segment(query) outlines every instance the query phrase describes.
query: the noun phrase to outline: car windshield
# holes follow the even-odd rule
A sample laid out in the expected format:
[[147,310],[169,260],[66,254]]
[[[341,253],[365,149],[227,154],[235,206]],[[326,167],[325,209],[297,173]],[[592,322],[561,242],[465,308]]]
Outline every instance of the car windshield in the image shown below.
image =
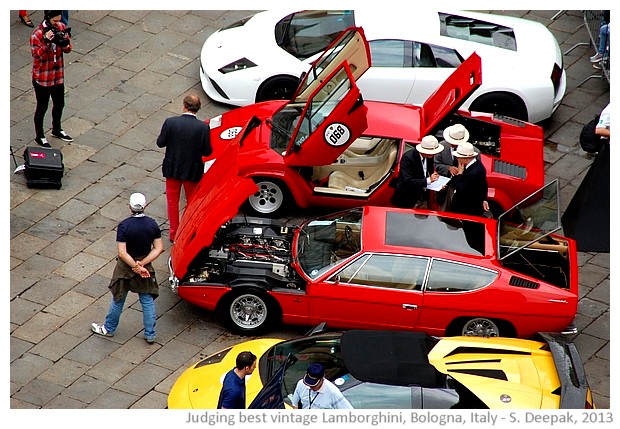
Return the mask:
[[353,255],[361,249],[361,230],[362,208],[357,208],[345,212],[341,212],[333,215],[318,218],[310,221],[303,225],[298,233],[296,255],[300,267],[307,276],[313,279],[318,277],[340,261]]
[[354,15],[352,10],[312,10],[295,13],[286,17],[275,25],[275,36],[277,45],[298,59],[303,60],[321,52],[333,42],[343,30],[354,25]]
[[559,188],[557,180],[554,180],[513,207],[498,217],[498,242],[500,259],[504,259],[535,242],[539,242],[544,238],[561,228],[561,224],[559,200]]

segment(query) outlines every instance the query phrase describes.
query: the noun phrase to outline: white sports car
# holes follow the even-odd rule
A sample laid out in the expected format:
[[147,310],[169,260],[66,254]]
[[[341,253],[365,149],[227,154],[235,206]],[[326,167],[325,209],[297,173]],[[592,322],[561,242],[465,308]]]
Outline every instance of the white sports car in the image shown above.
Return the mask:
[[202,47],[200,76],[203,88],[209,97],[218,102],[238,106],[274,99],[290,99],[298,85],[300,76],[309,69],[311,64],[342,30],[351,26],[362,26],[371,47],[372,66],[357,83],[365,99],[410,104],[421,104],[439,87],[461,62],[475,51],[482,59],[483,83],[462,106],[471,110],[495,113],[535,123],[549,118],[562,101],[567,86],[561,50],[553,34],[541,23],[514,17],[462,11],[445,12],[422,9],[398,15],[394,11],[365,8],[358,10],[315,10],[311,11],[271,10],[260,12],[222,29],[211,35]]

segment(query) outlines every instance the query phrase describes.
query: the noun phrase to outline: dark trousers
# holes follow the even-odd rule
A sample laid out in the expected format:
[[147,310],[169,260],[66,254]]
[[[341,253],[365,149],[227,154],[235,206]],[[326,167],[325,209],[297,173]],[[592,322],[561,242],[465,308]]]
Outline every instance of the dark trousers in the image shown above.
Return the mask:
[[36,100],[36,107],[34,115],[34,119],[35,133],[37,138],[44,138],[45,134],[43,124],[45,115],[49,105],[50,97],[52,100],[53,106],[51,111],[52,119],[52,132],[58,132],[62,130],[61,123],[62,113],[65,105],[64,98],[64,84],[61,84],[48,87],[42,86],[33,80],[33,84]]

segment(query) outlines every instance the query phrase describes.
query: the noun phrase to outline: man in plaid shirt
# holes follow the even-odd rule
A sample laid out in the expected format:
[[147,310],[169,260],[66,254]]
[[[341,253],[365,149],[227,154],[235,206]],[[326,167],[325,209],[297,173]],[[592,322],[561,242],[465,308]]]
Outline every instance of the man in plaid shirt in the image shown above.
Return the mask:
[[44,15],[44,20],[33,32],[30,38],[31,51],[33,58],[32,78],[37,105],[34,115],[34,121],[36,137],[35,142],[43,147],[52,147],[46,140],[43,124],[45,115],[48,108],[50,96],[53,104],[51,113],[52,117],[52,128],[51,135],[64,141],[73,141],[73,138],[64,132],[61,127],[61,119],[64,106],[64,66],[63,53],[71,52],[72,46],[68,29],[61,21],[62,10],[45,10]]

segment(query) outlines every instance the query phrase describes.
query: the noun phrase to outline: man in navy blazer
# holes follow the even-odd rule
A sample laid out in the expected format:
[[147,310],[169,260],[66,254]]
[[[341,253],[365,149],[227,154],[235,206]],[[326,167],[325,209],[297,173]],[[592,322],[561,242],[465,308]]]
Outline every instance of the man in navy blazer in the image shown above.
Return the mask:
[[467,142],[463,142],[458,145],[456,150],[453,154],[458,160],[457,174],[453,176],[448,185],[454,189],[450,210],[453,212],[478,216],[483,216],[484,211],[489,209],[486,199],[488,191],[488,186],[486,178],[486,170],[483,164],[476,158],[478,154],[471,143]]
[[422,138],[421,142],[402,156],[400,163],[400,169],[396,184],[396,189],[392,199],[392,204],[401,208],[428,208],[428,198],[425,198],[425,193],[427,186],[438,179],[439,175],[434,170],[433,157],[444,149],[434,136],[429,135]]
[[166,148],[165,155],[162,166],[163,175],[166,179],[166,192],[168,216],[170,226],[169,237],[173,243],[179,223],[179,203],[181,190],[183,186],[187,202],[189,203],[198,184],[202,177],[204,170],[202,156],[211,155],[210,134],[209,126],[197,118],[196,114],[202,105],[200,99],[196,94],[186,96],[183,100],[183,115],[166,119],[157,140],[157,146]]

